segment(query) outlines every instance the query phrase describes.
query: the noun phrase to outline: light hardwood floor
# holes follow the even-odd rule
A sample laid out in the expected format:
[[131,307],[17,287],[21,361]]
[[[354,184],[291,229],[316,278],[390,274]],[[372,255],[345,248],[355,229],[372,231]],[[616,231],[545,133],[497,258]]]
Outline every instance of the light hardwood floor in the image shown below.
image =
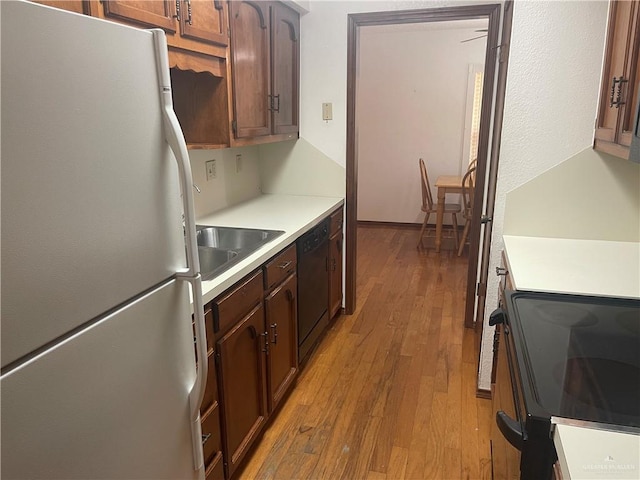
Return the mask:
[[462,479],[491,477],[489,439],[491,404],[489,400],[476,398],[477,340],[473,331],[463,328],[464,303],[467,261],[450,250],[436,255],[433,250],[419,251],[415,248],[418,231],[410,229],[368,226],[358,228],[357,306],[354,315],[339,316],[302,373],[284,406],[272,422],[238,478],[247,479]]

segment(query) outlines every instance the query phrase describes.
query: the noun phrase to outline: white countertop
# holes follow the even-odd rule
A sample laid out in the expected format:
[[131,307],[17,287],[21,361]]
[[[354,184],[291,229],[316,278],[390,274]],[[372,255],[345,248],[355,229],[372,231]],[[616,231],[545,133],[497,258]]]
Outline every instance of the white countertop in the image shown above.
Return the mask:
[[629,298],[640,298],[640,243],[535,237],[515,236],[503,236],[509,272],[514,288],[518,290]]
[[636,479],[640,478],[640,436],[628,433],[597,429],[565,424],[556,424],[554,434],[554,442],[556,449],[563,480],[568,480]]
[[337,208],[345,202],[342,197],[326,197],[265,194],[245,202],[196,219],[197,224],[230,227],[256,228],[274,230],[282,230],[286,232],[265,245],[231,268],[211,280],[202,282],[203,300],[205,304],[260,266],[280,251],[292,243],[305,232],[316,225]]

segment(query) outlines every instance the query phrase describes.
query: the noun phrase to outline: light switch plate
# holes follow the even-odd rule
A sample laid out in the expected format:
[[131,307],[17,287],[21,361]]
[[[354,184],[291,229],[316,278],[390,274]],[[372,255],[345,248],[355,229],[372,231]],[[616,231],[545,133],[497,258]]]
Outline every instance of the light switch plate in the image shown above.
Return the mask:
[[215,179],[217,175],[216,168],[216,161],[217,160],[213,159],[206,162],[206,180],[208,181],[212,179]]
[[324,121],[332,120],[332,103],[323,103],[322,106],[322,117]]

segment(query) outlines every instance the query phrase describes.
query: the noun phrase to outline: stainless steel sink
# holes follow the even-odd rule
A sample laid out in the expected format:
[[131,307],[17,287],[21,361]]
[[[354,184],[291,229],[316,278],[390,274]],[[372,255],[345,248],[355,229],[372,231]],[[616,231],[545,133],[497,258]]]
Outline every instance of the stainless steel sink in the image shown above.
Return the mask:
[[252,229],[209,226],[196,226],[197,240],[197,245],[223,249],[240,250],[250,248],[255,245],[262,245],[270,241],[285,232],[279,231]]
[[201,273],[203,280],[209,280],[222,273],[261,247],[284,233],[282,231],[224,227],[197,225],[196,230]]

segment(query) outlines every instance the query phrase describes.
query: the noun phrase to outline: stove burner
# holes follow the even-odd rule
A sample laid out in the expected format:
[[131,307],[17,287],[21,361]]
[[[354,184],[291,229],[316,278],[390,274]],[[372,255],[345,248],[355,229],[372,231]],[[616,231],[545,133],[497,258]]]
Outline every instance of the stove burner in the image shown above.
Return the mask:
[[[604,358],[586,357],[573,357],[566,360],[564,375],[563,390],[568,396],[563,399],[562,404],[563,414],[570,414],[576,418],[591,418],[590,414],[597,410],[604,412],[609,416],[608,421],[615,423],[619,415],[632,417],[637,422],[640,417],[640,405],[637,400],[640,396],[640,368],[634,365]],[[560,368],[555,368],[554,376],[560,373]]]
[[548,301],[539,301],[532,305],[532,312],[545,322],[569,328],[578,327],[585,327],[594,325],[598,323],[597,317],[589,311],[578,306],[565,303],[552,302]]
[[[615,319],[618,324],[621,327],[625,330],[630,333],[636,338],[640,339],[640,316],[639,312],[635,311],[629,311],[618,314]],[[640,349],[640,343],[639,346]]]

